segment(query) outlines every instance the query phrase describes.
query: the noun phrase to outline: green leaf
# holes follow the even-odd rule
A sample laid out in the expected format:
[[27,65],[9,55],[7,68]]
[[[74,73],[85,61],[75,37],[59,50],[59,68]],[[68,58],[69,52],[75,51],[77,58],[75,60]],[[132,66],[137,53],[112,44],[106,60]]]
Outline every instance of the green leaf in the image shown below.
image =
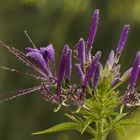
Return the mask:
[[71,122],[64,122],[66,123],[62,123],[54,126],[48,129],[41,131],[33,133],[31,134],[34,135],[44,134],[51,133],[61,131],[73,129],[77,129],[78,127],[77,123]]
[[120,123],[122,125],[140,125],[140,120],[130,119],[124,119],[126,120],[121,120]]

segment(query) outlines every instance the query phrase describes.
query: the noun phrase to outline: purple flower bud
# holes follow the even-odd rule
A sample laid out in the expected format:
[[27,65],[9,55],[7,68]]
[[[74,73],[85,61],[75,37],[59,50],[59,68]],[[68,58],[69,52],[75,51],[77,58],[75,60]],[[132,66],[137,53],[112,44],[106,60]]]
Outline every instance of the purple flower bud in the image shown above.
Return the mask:
[[72,67],[72,50],[70,48],[67,53],[66,64],[66,70],[65,75],[67,80],[70,80]]
[[79,77],[80,81],[82,81],[82,83],[83,83],[85,76],[83,72],[80,64],[76,64],[75,67],[76,65],[76,70]]
[[40,52],[43,56],[45,60],[48,59],[52,60],[53,62],[54,60],[54,56],[55,52],[53,47],[52,44],[49,45],[46,47],[39,48],[41,49],[39,50]]
[[96,89],[100,78],[100,64],[98,63],[95,71],[93,83],[93,88]]
[[111,69],[114,64],[114,50],[110,50],[112,51],[110,53],[107,61],[105,67]]
[[99,20],[99,9],[96,9],[94,12],[92,19],[91,25],[90,26],[90,30],[89,31],[87,45],[89,49],[92,45],[93,44],[96,33]]
[[118,45],[117,49],[117,53],[120,55],[122,52],[126,43],[128,36],[130,28],[130,25],[125,25],[123,28],[122,32]]
[[95,71],[97,67],[101,56],[101,52],[99,51],[98,51],[95,56],[93,60],[92,61],[92,62],[87,71],[87,75],[86,73],[84,81],[83,83],[83,86],[86,87],[87,86]]
[[115,86],[115,85],[121,81],[119,76],[115,76],[117,77],[111,82],[111,87]]
[[34,61],[36,65],[40,67],[42,71],[46,73],[48,76],[48,71],[46,65],[46,63],[43,57],[40,53],[35,51],[36,52],[29,52],[25,55]]
[[132,89],[135,85],[139,75],[140,67],[140,51],[138,51],[134,62],[131,74],[130,81],[130,87],[132,87]]
[[64,48],[62,52],[59,66],[58,79],[60,82],[63,80],[66,69],[66,63],[67,55],[69,48],[69,46],[68,45],[64,45]]
[[80,39],[77,46],[78,52],[78,57],[79,61],[82,66],[83,67],[85,63],[85,42],[83,38],[80,38]]
[[123,82],[130,78],[132,70],[132,67],[127,70],[125,72],[121,77],[121,81],[123,81]]

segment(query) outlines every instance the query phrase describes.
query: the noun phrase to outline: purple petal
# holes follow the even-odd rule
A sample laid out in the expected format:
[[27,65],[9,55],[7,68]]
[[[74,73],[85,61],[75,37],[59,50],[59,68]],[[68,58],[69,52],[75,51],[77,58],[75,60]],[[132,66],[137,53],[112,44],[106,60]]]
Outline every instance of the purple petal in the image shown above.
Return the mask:
[[140,51],[138,51],[134,62],[131,74],[130,81],[130,87],[134,87],[138,78],[140,69]]
[[26,56],[33,60],[37,66],[39,66],[42,70],[43,71],[48,75],[47,66],[46,68],[46,63],[42,55],[38,52],[30,52],[26,54]]
[[92,62],[87,71],[87,75],[86,73],[84,81],[83,83],[83,86],[86,87],[87,86],[95,71],[97,67],[101,56],[101,52],[99,52],[101,51],[97,52],[93,60],[92,61]]
[[95,71],[93,83],[93,88],[96,89],[100,78],[100,64],[98,64]]
[[66,71],[65,75],[67,80],[70,80],[72,67],[72,51],[73,50],[69,49],[67,54],[66,67]]
[[80,39],[77,46],[78,52],[78,57],[79,61],[82,66],[83,67],[85,63],[85,42],[83,38],[80,38]]
[[67,55],[69,48],[69,46],[68,45],[64,45],[64,48],[62,52],[59,66],[58,79],[60,82],[63,80],[66,69],[66,63]]
[[75,67],[76,65],[76,70],[79,77],[80,81],[82,81],[82,83],[83,83],[85,76],[83,72],[80,64],[76,64]]
[[125,25],[123,28],[122,32],[118,45],[117,49],[117,53],[120,55],[122,52],[126,43],[128,36],[130,28],[130,25]]
[[99,20],[99,9],[96,9],[94,12],[92,19],[92,21],[90,27],[88,38],[87,45],[89,49],[92,45],[93,44],[97,29]]
[[39,50],[40,52],[43,56],[45,60],[48,59],[52,60],[53,62],[54,60],[54,56],[55,52],[52,44],[51,44],[46,47],[39,48],[41,49]]
[[38,52],[39,50],[38,49],[27,47],[29,48],[25,48],[25,49],[27,53],[30,52]]

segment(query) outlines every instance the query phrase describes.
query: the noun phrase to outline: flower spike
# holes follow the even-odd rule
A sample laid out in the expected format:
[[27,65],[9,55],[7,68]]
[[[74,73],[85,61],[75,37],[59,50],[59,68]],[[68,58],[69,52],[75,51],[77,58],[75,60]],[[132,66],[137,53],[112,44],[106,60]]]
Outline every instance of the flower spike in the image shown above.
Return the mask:
[[124,48],[127,41],[128,36],[130,29],[130,25],[125,25],[123,28],[121,36],[118,44],[117,51],[118,55],[122,55],[121,54]]

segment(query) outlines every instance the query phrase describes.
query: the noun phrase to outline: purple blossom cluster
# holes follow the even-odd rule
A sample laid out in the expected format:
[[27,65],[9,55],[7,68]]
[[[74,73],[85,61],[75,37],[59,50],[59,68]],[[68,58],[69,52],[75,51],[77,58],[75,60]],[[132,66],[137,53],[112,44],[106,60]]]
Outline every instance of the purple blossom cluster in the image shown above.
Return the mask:
[[[87,42],[82,37],[77,44],[74,51],[66,44],[63,49],[62,52],[59,64],[58,70],[55,65],[55,50],[52,44],[51,44],[46,47],[36,48],[37,47],[31,48],[26,48],[26,52],[25,54],[14,48],[9,47],[3,44],[3,46],[9,50],[12,53],[21,61],[38,73],[38,75],[29,74],[25,74],[31,76],[41,81],[41,85],[37,86],[34,90],[31,90],[31,92],[36,90],[40,92],[44,99],[52,103],[61,104],[72,104],[80,106],[84,104],[84,99],[87,98],[87,94],[89,91],[93,94],[97,91],[102,87],[106,87],[106,90],[114,89],[123,82],[122,77],[126,80],[126,79],[130,78],[130,83],[126,92],[122,100],[122,103],[127,105],[134,104],[139,102],[139,98],[138,94],[135,90],[135,85],[139,75],[140,67],[140,52],[137,52],[137,54],[132,68],[128,69],[122,76],[120,72],[120,64],[118,64],[121,55],[124,48],[126,44],[130,28],[129,24],[124,26],[122,32],[116,51],[112,49],[104,66],[100,63],[101,54],[103,54],[99,51],[94,55],[91,54],[91,50],[94,42],[98,26],[99,20],[99,9],[96,9],[93,14],[92,21],[90,27]],[[74,57],[78,61],[74,64],[80,83],[81,84],[72,84],[71,81],[72,65],[73,67],[72,60]]]

